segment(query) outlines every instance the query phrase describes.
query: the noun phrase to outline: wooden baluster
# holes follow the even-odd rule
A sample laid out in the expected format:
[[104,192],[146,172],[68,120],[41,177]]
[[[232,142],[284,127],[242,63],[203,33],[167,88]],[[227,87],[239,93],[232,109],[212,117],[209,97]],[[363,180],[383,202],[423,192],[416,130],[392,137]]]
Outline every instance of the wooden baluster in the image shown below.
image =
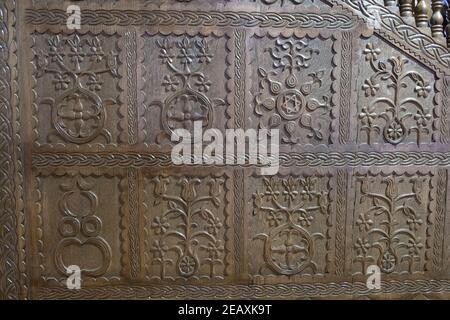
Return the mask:
[[400,13],[401,15],[407,23],[412,24],[414,23],[413,4],[414,0],[401,0],[399,1]]
[[446,33],[447,41],[447,47],[449,47],[450,49],[450,3],[449,6],[447,8],[447,24],[445,29]]
[[430,20],[431,24],[431,28],[432,36],[439,39],[439,40],[443,40],[444,39],[443,28],[444,18],[442,14],[443,3],[442,0],[432,0],[432,7],[433,13]]
[[416,26],[420,28],[426,28],[428,32],[428,10],[429,8],[426,0],[417,0],[417,3],[415,9],[415,14]]
[[384,0],[385,6],[389,7],[393,7],[397,5],[397,0]]

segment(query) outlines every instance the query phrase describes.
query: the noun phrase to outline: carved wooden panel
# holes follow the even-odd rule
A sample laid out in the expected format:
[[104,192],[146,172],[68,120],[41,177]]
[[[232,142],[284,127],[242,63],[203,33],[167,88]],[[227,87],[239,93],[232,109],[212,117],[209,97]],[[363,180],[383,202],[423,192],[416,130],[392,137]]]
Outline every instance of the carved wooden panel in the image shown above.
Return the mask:
[[[69,30],[66,10],[71,1],[40,0],[0,1],[0,299],[104,298],[108,299],[213,298],[409,298],[424,294],[430,297],[450,297],[449,259],[448,174],[450,163],[449,101],[450,93],[450,52],[436,40],[401,18],[399,13],[378,5],[375,0],[238,0],[218,1],[196,0],[76,1],[81,10],[81,29]],[[170,156],[175,144],[170,138],[177,129],[194,130],[196,121],[202,121],[202,130],[215,129],[224,135],[227,129],[280,129],[280,170],[274,175],[262,176],[259,164],[216,164],[176,165]],[[67,270],[72,264],[81,267],[82,287],[78,291],[66,288]],[[372,264],[381,270],[381,289],[368,289],[366,270]]]
[[79,265],[82,260],[84,265],[80,265],[85,276],[84,280],[85,284],[119,280],[123,266],[121,262],[123,260],[121,246],[125,240],[123,230],[127,226],[125,202],[127,189],[124,185],[122,173],[77,171],[73,170],[64,171],[56,170],[37,172],[35,187],[35,199],[39,223],[36,227],[39,232],[36,240],[39,245],[38,250],[42,265],[41,278],[44,282],[59,281],[66,276],[66,268],[71,265]]

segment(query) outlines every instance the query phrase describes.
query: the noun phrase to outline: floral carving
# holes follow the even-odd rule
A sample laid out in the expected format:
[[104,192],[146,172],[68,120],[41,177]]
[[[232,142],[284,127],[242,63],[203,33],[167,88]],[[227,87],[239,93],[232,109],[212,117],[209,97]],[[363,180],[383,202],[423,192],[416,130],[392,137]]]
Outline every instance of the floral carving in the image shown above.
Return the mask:
[[253,193],[254,208],[253,215],[264,215],[266,227],[270,230],[266,233],[261,233],[255,236],[254,240],[262,240],[264,244],[264,260],[267,266],[273,273],[290,276],[309,271],[315,274],[317,270],[316,241],[326,238],[324,233],[312,232],[311,227],[317,220],[317,215],[329,216],[329,198],[328,191],[320,190],[319,178],[310,176],[295,178],[291,176],[283,179],[275,177],[262,179],[266,189]]
[[361,130],[367,134],[367,143],[372,145],[374,133],[382,136],[385,142],[396,145],[404,141],[406,137],[415,134],[418,146],[423,142],[423,137],[430,134],[432,123],[432,110],[426,106],[426,99],[432,90],[430,83],[418,72],[413,70],[407,70],[406,66],[409,61],[399,56],[390,58],[385,61],[378,61],[382,50],[370,42],[363,51],[365,57],[374,73],[370,78],[364,80],[362,88],[367,98],[374,97],[371,101],[363,106],[359,116],[361,123]]
[[394,174],[387,176],[362,176],[358,179],[360,194],[357,200],[359,204],[355,220],[356,234],[354,242],[354,247],[356,254],[354,259],[360,266],[359,272],[364,273],[368,265],[376,263],[384,273],[405,272],[412,273],[421,269],[425,256],[426,229],[428,216],[427,209],[429,205],[428,193],[430,186],[430,176],[420,174],[407,176],[399,176]]
[[86,39],[76,34],[70,36],[53,35],[47,41],[48,51],[40,50],[35,54],[36,78],[40,78],[47,74],[53,75],[52,83],[56,93],[60,93],[56,98],[48,97],[41,100],[42,104],[52,106],[52,124],[59,136],[67,142],[81,144],[89,142],[102,135],[108,143],[112,140],[110,132],[104,128],[106,116],[105,106],[117,103],[114,99],[102,99],[98,93],[104,84],[102,74],[109,74],[118,79],[117,54],[112,51],[108,53],[104,52],[102,40],[98,37]]
[[[224,180],[219,178],[203,179],[182,177],[176,182],[180,189],[179,195],[172,195],[168,190],[173,178],[155,177],[152,181],[154,188],[154,206],[167,205],[166,209],[161,210],[161,213],[153,217],[150,223],[150,231],[153,235],[150,247],[152,255],[152,264],[160,267],[159,275],[152,277],[161,280],[178,278],[205,277],[209,279],[222,279],[217,267],[224,266],[224,242],[220,238],[224,231],[224,224],[215,211],[218,211],[222,204],[222,197]],[[210,189],[206,194],[201,194],[200,189]]]
[[195,121],[202,121],[203,129],[212,128],[214,121],[214,108],[218,106],[225,105],[225,101],[221,99],[210,99],[207,95],[212,85],[212,81],[202,70],[204,66],[210,64],[214,56],[209,43],[205,38],[193,38],[183,37],[182,39],[171,41],[166,38],[156,40],[156,44],[159,50],[159,58],[163,65],[167,66],[168,74],[165,74],[161,84],[169,95],[164,102],[154,101],[150,105],[158,105],[161,109],[161,121],[164,132],[157,137],[160,140],[165,137],[170,137],[175,129],[181,128],[191,130]]
[[[285,134],[281,142],[288,144],[294,144],[311,140],[322,141],[326,138],[323,130],[327,129],[316,119],[330,112],[330,100],[328,96],[324,96],[318,99],[310,97],[314,89],[321,88],[327,71],[321,69],[304,74],[303,70],[308,69],[314,57],[320,54],[320,50],[310,46],[309,39],[289,40],[276,39],[275,46],[265,49],[269,52],[272,62],[272,70],[262,67],[258,67],[259,85],[260,92],[256,94],[254,102],[254,110],[257,116],[261,117],[259,124],[260,128],[272,128],[283,127]],[[298,128],[307,129],[306,137],[298,137]]]

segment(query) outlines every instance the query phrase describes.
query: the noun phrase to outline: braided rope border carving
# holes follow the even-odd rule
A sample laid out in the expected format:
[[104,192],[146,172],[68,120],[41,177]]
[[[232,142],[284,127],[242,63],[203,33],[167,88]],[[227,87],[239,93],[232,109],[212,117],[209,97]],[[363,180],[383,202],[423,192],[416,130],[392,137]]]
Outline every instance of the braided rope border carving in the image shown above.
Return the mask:
[[[280,154],[280,162],[281,166],[308,166],[312,167],[323,166],[377,166],[388,165],[393,166],[397,165],[402,166],[410,165],[443,166],[450,165],[450,152],[345,152],[341,153],[335,152],[319,152],[315,153],[292,153],[288,154],[284,153]],[[143,154],[135,153],[77,153],[63,154],[44,153],[40,154],[34,154],[32,158],[32,163],[34,167],[77,166],[90,166],[97,167],[101,166],[122,167],[138,167],[173,166],[170,154],[162,153]],[[254,165],[241,165],[241,167],[250,167]]]
[[450,280],[407,280],[403,281],[393,280],[383,282],[382,289],[378,291],[368,290],[366,283],[360,282],[351,283],[347,282],[322,284],[324,283],[273,285],[227,285],[205,286],[183,285],[159,286],[112,286],[71,291],[64,288],[40,288],[37,295],[41,299],[113,299],[117,298],[142,299],[174,298],[178,299],[225,298],[243,298],[247,299],[270,298],[278,298],[282,297],[291,298],[352,295],[405,294],[431,293],[446,294],[450,293]]
[[17,244],[18,240],[16,212],[17,206],[15,193],[16,189],[15,178],[16,169],[15,160],[14,128],[13,97],[15,93],[15,86],[12,80],[16,71],[14,66],[10,66],[11,48],[11,36],[14,36],[14,31],[10,31],[10,21],[15,22],[15,1],[0,2],[0,3],[0,124],[0,209],[0,299],[18,299],[20,290],[19,285],[19,276]]
[[[351,29],[357,24],[351,18],[343,14],[290,13],[231,12],[233,11],[215,12],[189,11],[160,11],[138,10],[140,11],[126,10],[83,10],[82,21],[82,25],[129,26],[149,25],[170,26],[217,26],[221,27],[230,26],[289,28],[316,28],[339,29]],[[34,9],[26,9],[25,23],[35,25],[65,25],[68,17],[68,15],[65,11],[56,9],[52,10]]]

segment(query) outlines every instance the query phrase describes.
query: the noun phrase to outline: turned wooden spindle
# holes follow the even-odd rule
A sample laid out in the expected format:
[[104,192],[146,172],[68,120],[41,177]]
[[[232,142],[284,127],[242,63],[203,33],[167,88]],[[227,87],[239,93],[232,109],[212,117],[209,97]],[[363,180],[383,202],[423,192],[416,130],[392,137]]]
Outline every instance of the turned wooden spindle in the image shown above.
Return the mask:
[[449,7],[447,9],[447,24],[445,29],[447,40],[447,47],[449,47],[450,49],[450,4]]
[[399,0],[399,4],[400,14],[403,18],[408,24],[414,24],[414,17],[413,8],[414,0]]
[[420,28],[427,28],[428,26],[428,14],[427,16],[428,10],[428,5],[426,0],[417,0],[417,2],[414,13],[415,13],[416,26]]
[[432,12],[433,12],[430,20],[431,24],[431,28],[432,36],[436,38],[440,38],[443,39],[444,37],[443,29],[444,17],[442,14],[443,3],[442,0],[432,0]]
[[413,17],[413,0],[400,0],[399,3],[401,17]]
[[385,6],[392,7],[392,6],[396,6],[397,4],[397,0],[384,0]]

